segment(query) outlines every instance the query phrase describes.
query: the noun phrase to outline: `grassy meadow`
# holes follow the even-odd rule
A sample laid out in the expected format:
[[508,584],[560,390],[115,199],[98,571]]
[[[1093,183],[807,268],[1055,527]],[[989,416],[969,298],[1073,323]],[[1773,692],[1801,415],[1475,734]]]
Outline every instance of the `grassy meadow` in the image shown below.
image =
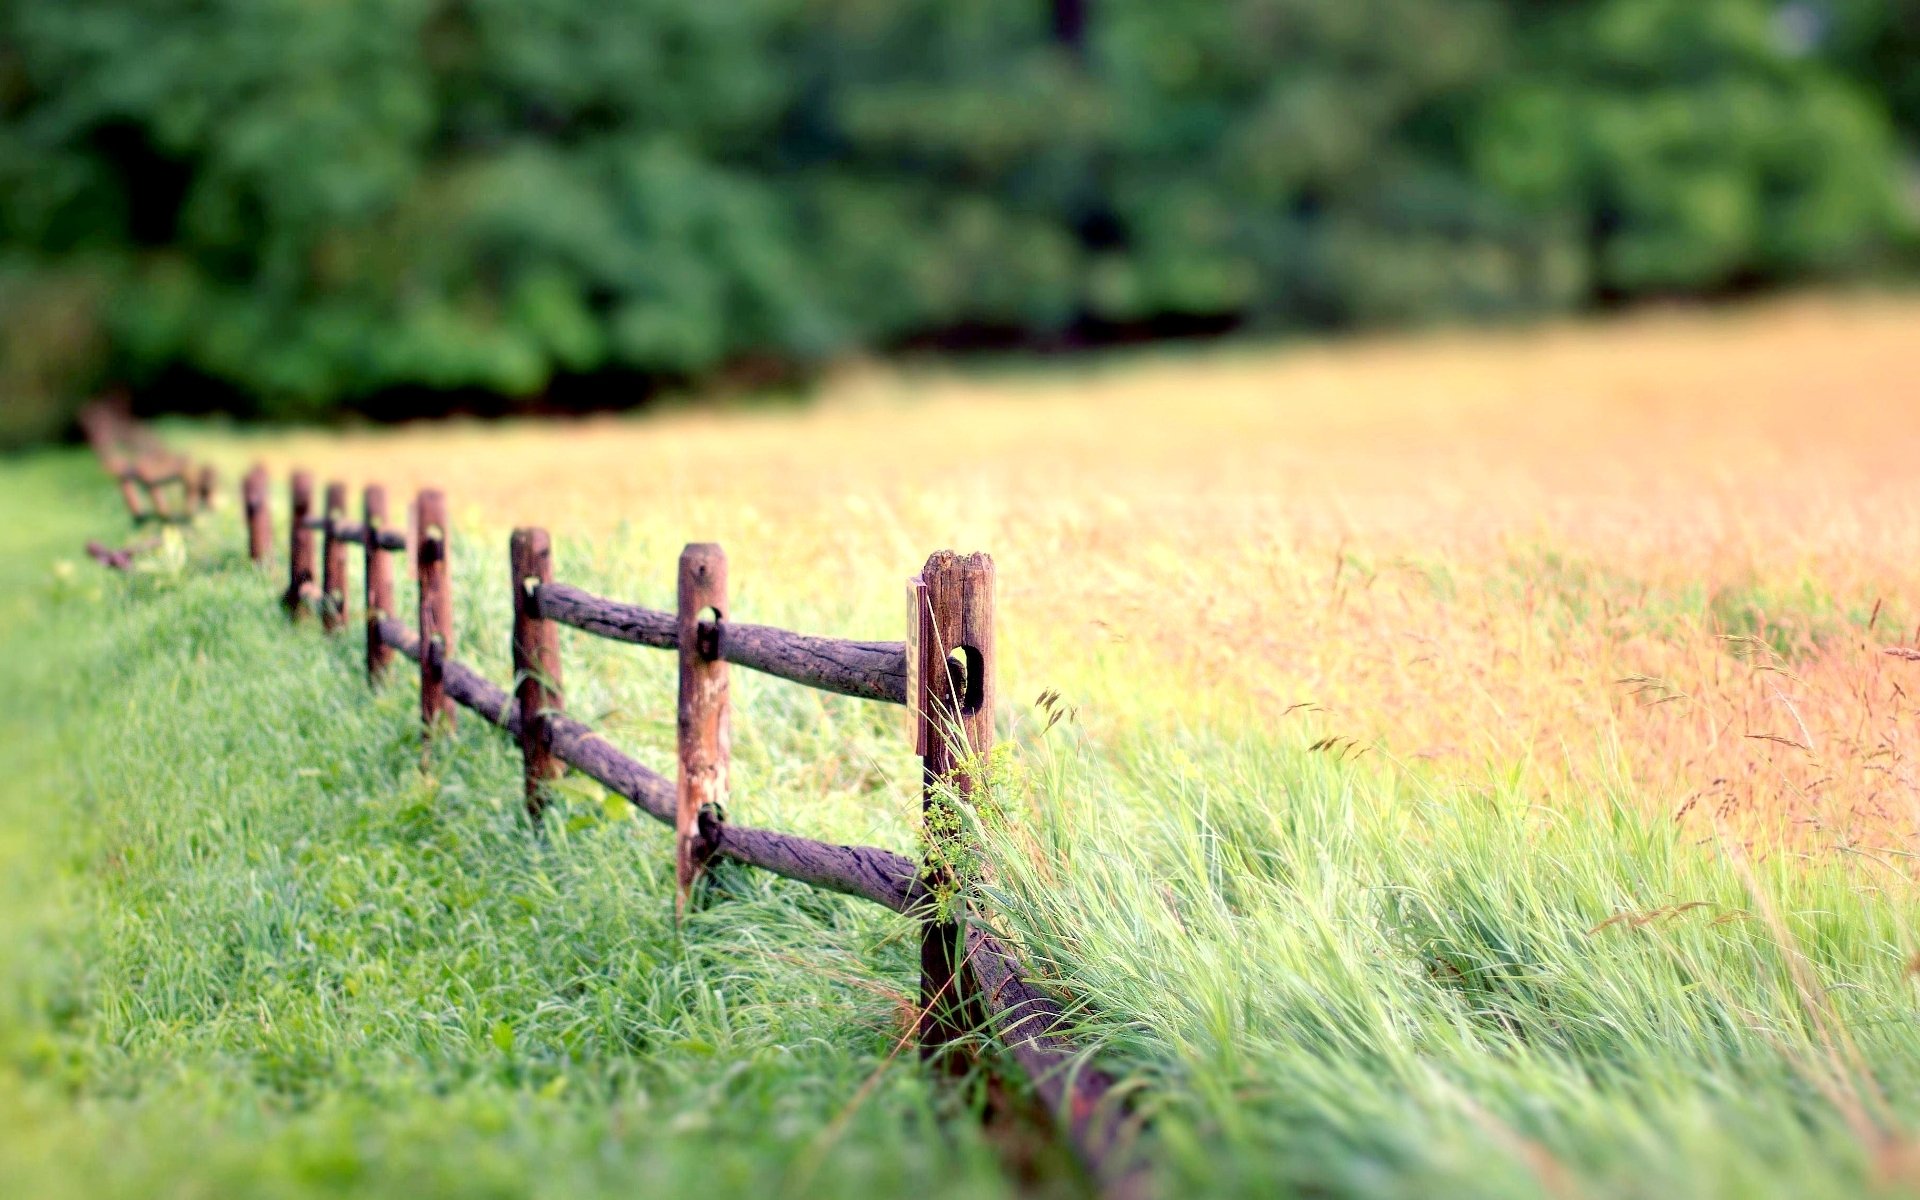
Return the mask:
[[[1116,356],[1041,368],[848,367],[806,404],[747,396],[618,419],[316,431],[169,425],[166,436],[235,478],[253,460],[348,482],[445,488],[454,514],[458,656],[507,680],[507,530],[542,523],[554,533],[557,578],[667,608],[680,545],[713,539],[729,551],[734,617],[853,638],[900,638],[903,581],[933,549],[989,550],[998,563],[1001,732],[1013,766],[980,822],[993,867],[979,904],[1084,1011],[1083,1037],[1151,1117],[1142,1138],[1165,1195],[1787,1197],[1920,1194],[1920,910],[1911,857],[1920,824],[1920,664],[1886,651],[1920,644],[1920,396],[1913,391],[1920,303],[1831,297],[1536,329]],[[903,920],[752,873],[723,871],[684,928],[674,927],[668,836],[570,780],[546,845],[526,836],[513,751],[473,718],[421,765],[407,677],[373,697],[358,676],[358,639],[287,629],[229,511],[120,578],[83,559],[84,539],[125,537],[113,490],[80,454],[62,451],[0,464],[0,712],[11,765],[0,794],[0,1180],[13,1195],[611,1195],[1076,1194],[1084,1181],[1017,1129],[979,1127],[976,1095],[933,1086],[903,1047],[916,951]],[[733,817],[744,822],[910,850],[918,779],[893,712],[735,672]],[[672,658],[563,633],[568,708],[657,769],[672,768]]]

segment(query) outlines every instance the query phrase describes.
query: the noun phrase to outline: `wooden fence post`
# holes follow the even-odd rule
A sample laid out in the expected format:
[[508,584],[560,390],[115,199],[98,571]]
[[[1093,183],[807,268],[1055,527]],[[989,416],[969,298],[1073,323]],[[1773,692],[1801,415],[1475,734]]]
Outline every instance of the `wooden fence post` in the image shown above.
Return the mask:
[[243,501],[250,559],[257,565],[265,565],[270,555],[271,547],[270,514],[267,497],[268,477],[264,466],[256,464],[245,477],[243,484]]
[[214,467],[210,465],[203,465],[195,477],[194,484],[195,496],[198,509],[202,511],[211,511],[217,484],[217,475]]
[[392,560],[381,544],[387,520],[387,505],[384,487],[370,484],[363,491],[364,570],[366,646],[366,668],[369,684],[376,684],[382,680],[391,662],[393,651],[379,636],[378,621],[392,615],[393,602]]
[[455,705],[444,689],[443,663],[454,655],[452,596],[448,576],[449,533],[444,495],[436,489],[419,492],[415,505],[416,556],[421,702],[424,736],[430,739],[439,724],[451,727],[456,721]]
[[108,468],[116,474],[122,499],[136,525],[142,521],[148,510],[141,500],[141,491],[135,479],[128,474],[129,467],[119,460],[114,460]]
[[294,472],[290,485],[291,507],[290,519],[289,584],[283,601],[291,618],[297,622],[304,612],[304,596],[314,579],[314,552],[312,532],[307,523],[311,517],[312,497],[312,478],[309,472],[303,470]]
[[956,876],[954,865],[967,860],[962,816],[951,808],[952,796],[969,803],[979,784],[979,766],[994,745],[994,567],[990,556],[940,551],[928,559],[921,575],[909,582],[908,683],[909,730],[923,766],[923,813],[928,886],[941,901],[922,917],[919,1037],[923,1059],[944,1058],[952,1044],[978,1023],[978,1015],[965,1004],[958,953],[959,919],[957,890],[969,881]]
[[339,526],[345,522],[347,500],[345,484],[334,482],[327,486],[324,503],[323,550],[323,575],[321,605],[322,628],[329,633],[336,633],[346,625],[349,611],[347,592],[347,543],[338,537]]
[[[677,716],[678,760],[676,840],[677,914],[684,914],[692,887],[712,850],[711,839],[702,834],[702,820],[723,821],[730,762],[729,665],[718,656],[719,625],[727,618],[727,566],[724,551],[716,544],[688,544],[678,562],[677,625],[679,672]],[[714,616],[703,632],[701,621],[710,608]]]
[[512,532],[509,550],[512,584],[514,689],[518,706],[524,770],[525,801],[528,815],[537,825],[545,804],[544,783],[562,774],[562,765],[552,750],[550,718],[563,709],[563,701],[557,625],[539,616],[535,609],[535,589],[552,582],[550,538],[543,528],[522,528]]

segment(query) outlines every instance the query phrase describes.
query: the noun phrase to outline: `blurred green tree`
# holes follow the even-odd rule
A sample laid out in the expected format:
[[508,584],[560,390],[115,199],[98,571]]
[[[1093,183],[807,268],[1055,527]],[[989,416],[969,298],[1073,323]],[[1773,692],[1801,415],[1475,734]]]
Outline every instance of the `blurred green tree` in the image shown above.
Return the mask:
[[1050,343],[1197,329],[1395,322],[1533,311],[1650,293],[1702,293],[1864,268],[1912,225],[1899,197],[1899,135],[1916,131],[1913,0],[571,0],[3,0],[0,20],[0,441],[44,435],[88,387],[109,378],[275,417],[316,417],[344,404],[395,411],[449,392],[551,402],[557,379],[691,380],[745,359],[803,366],[849,349],[933,340]]

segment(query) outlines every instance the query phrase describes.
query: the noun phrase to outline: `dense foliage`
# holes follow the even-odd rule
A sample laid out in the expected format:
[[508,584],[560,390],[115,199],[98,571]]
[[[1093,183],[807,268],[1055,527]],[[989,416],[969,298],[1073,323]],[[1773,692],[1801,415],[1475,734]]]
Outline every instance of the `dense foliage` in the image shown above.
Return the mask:
[[1531,311],[1635,294],[1712,291],[1873,266],[1903,236],[1900,132],[1920,134],[1915,0],[775,0],[5,0],[0,13],[0,312],[13,436],[61,421],[63,400],[110,377],[153,389],[182,379],[240,409],[295,417],[464,389],[534,399],[567,378],[690,379],[742,361],[802,365],[845,350],[928,338],[1044,341],[1201,328],[1323,325]]

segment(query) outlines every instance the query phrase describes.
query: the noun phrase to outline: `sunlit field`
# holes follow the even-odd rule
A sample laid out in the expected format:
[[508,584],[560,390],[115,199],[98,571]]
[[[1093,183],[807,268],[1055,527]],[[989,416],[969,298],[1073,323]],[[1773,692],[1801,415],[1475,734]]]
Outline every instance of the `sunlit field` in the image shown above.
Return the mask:
[[[1845,1196],[1920,1192],[1919,896],[1914,891],[1920,644],[1920,303],[1824,298],[1513,331],[1147,352],[1052,364],[845,367],[808,398],[734,397],[618,419],[247,433],[182,422],[163,432],[234,479],[254,460],[351,484],[444,488],[454,513],[458,656],[507,680],[508,530],[535,523],[553,532],[558,579],[666,608],[682,543],[717,540],[730,555],[733,618],[853,638],[900,639],[904,581],[934,549],[987,550],[999,569],[1000,728],[1014,767],[980,819],[992,866],[976,905],[1077,1008],[1081,1041],[1137,1098],[1141,1148],[1164,1195]],[[38,738],[7,851],[21,885],[15,1033],[0,1038],[18,1086],[0,1164],[42,1184],[106,1131],[136,1152],[72,1185],[80,1194],[239,1191],[269,1156],[276,1194],[618,1194],[631,1178],[731,1195],[914,1189],[951,1196],[1077,1191],[1071,1171],[972,1132],[900,1049],[913,967],[905,922],[744,872],[721,880],[684,939],[673,927],[669,840],[577,780],[564,784],[555,846],[527,850],[511,749],[472,719],[419,770],[406,677],[371,701],[356,677],[355,638],[284,630],[271,580],[243,565],[234,511],[129,580],[56,560],[116,528],[106,481],[65,460],[8,466],[13,519],[55,505],[54,533],[11,532],[19,584],[0,617],[17,678],[66,696],[114,695],[41,734],[20,710],[8,738]],[[735,672],[735,819],[910,851],[919,780],[894,714]],[[564,634],[568,708],[659,769],[672,765],[672,659]]]
[[1062,690],[1101,737],[1139,737],[1139,721],[1256,729],[1401,767],[1429,763],[1451,779],[1509,779],[1551,807],[1579,806],[1599,779],[1626,781],[1649,816],[1714,819],[1760,845],[1902,853],[1916,817],[1908,693],[1920,667],[1879,651],[1920,639],[1919,397],[1913,387],[1920,309],[1908,301],[1801,301],[1733,314],[1653,313],[1601,325],[1109,360],[1093,368],[967,374],[849,370],[803,410],[774,406],[559,424],[423,426],[396,433],[194,440],[235,472],[254,459],[348,481],[446,487],[457,510],[502,559],[509,524],[547,524],[557,536],[559,569],[608,562],[603,535],[624,529],[635,539],[617,563],[642,598],[662,602],[680,541],[717,539],[730,551],[740,614],[819,623],[844,636],[898,637],[899,583],[935,547],[989,550],[999,566],[1007,696]]

